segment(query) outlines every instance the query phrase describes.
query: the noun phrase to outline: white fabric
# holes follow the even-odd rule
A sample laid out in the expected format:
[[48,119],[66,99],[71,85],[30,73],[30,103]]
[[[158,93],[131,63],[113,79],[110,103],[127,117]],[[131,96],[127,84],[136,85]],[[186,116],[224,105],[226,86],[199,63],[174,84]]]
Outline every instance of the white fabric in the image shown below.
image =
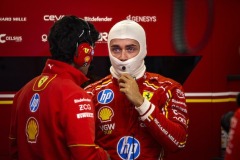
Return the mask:
[[[128,73],[133,77],[137,79],[143,76],[144,73],[146,69],[144,59],[147,53],[146,38],[145,32],[144,30],[139,24],[134,21],[130,20],[124,20],[117,23],[113,26],[109,32],[108,37],[108,43],[109,55],[112,66],[110,67],[110,71],[113,76],[118,79],[122,73]],[[116,58],[112,56],[110,49],[110,41],[113,39],[133,39],[139,42],[140,46],[140,51],[138,55],[126,61],[121,61]],[[122,70],[123,66],[125,66],[126,70]]]
[[[142,121],[143,121],[148,118],[149,115],[151,115],[155,108],[155,105],[151,104],[145,97],[144,100],[143,104],[139,107],[135,107],[135,109],[139,112],[140,118]],[[149,109],[150,107],[150,111]],[[142,116],[143,115],[145,116]]]

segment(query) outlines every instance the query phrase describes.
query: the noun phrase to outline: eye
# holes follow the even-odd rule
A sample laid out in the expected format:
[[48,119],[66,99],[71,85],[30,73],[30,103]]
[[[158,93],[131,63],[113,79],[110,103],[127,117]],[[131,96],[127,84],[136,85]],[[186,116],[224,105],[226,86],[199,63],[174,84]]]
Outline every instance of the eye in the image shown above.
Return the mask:
[[121,53],[121,49],[119,47],[113,46],[115,47],[111,47],[111,52],[116,54],[117,53]]
[[126,49],[128,53],[132,53],[136,51],[138,49],[134,46],[130,46],[126,47]]

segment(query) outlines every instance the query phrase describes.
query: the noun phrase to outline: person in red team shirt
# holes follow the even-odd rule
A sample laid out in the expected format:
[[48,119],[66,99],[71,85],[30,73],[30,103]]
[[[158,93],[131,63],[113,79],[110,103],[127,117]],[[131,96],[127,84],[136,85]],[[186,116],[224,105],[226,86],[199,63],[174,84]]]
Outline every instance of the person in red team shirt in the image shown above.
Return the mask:
[[136,22],[129,20],[124,20],[115,24],[111,29],[108,35],[108,46],[111,65],[110,70],[111,74],[102,79],[91,84],[84,88],[87,92],[93,96],[93,101],[95,106],[96,118],[96,143],[105,149],[109,154],[112,160],[136,160],[156,160],[163,159],[168,152],[174,152],[184,148],[186,143],[189,117],[183,88],[179,83],[171,79],[155,73],[146,72],[146,67],[144,63],[144,59],[147,53],[146,38],[144,29]]
[[[228,135],[229,137],[226,149],[225,156],[225,160],[239,160],[240,158],[240,108],[236,110],[233,117],[231,119],[230,130]],[[240,106],[240,92],[237,96],[237,105]]]
[[28,160],[35,160],[39,159],[50,160],[107,160],[108,156],[106,152],[94,143],[95,137],[95,119],[93,104],[90,96],[79,86],[84,82],[88,80],[86,76],[90,62],[91,62],[94,44],[99,38],[99,33],[92,24],[81,19],[75,16],[66,16],[54,23],[50,30],[48,38],[50,48],[51,56],[46,62],[45,66],[41,74],[29,82],[22,88],[16,94],[13,101],[13,106],[10,129],[10,149],[11,159]]

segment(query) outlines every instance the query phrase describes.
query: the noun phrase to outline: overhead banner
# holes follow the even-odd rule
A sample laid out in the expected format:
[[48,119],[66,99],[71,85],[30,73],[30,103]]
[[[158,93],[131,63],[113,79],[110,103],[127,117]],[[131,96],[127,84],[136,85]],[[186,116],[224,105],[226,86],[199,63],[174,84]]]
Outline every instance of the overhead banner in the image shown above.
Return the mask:
[[[33,1],[26,2],[20,1],[14,1],[3,0],[0,4],[0,56],[50,56],[47,40],[47,37],[49,30],[53,23],[66,15],[75,15],[93,23],[101,35],[101,39],[97,42],[97,46],[95,52],[95,56],[108,56],[107,44],[108,32],[113,25],[120,20],[129,19],[133,20],[141,24],[144,28],[146,32],[147,38],[148,56],[169,56],[176,55],[173,45],[174,45],[172,37],[174,32],[173,21],[174,11],[176,8],[173,1],[157,0],[152,0],[144,2],[122,0],[121,2],[101,1],[96,0],[80,1],[75,0],[71,1],[41,1],[37,2]],[[198,2],[199,9],[196,9],[189,17],[190,24],[193,23],[191,17],[201,17],[197,22],[204,22],[203,25],[195,26],[194,30],[198,30],[194,36],[198,38],[202,35],[207,17],[207,5],[206,1]],[[191,3],[190,5],[196,5],[196,3]]]

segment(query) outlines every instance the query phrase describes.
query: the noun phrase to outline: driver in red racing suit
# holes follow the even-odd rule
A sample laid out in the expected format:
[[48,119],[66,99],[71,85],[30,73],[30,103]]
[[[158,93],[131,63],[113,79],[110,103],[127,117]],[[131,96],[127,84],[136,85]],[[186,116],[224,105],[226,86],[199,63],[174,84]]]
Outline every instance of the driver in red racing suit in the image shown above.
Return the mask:
[[91,95],[95,106],[96,118],[96,143],[105,149],[109,153],[112,160],[122,160],[120,159],[132,160],[136,159],[141,160],[154,160],[163,159],[165,154],[169,152],[174,152],[185,147],[187,136],[188,123],[189,119],[187,106],[185,102],[185,95],[182,86],[177,82],[169,78],[164,77],[158,74],[146,72],[146,68],[144,63],[144,59],[146,55],[146,38],[144,29],[136,22],[129,20],[123,20],[113,26],[109,33],[108,44],[110,60],[112,65],[110,69],[111,74],[104,78],[86,87],[85,90]]

